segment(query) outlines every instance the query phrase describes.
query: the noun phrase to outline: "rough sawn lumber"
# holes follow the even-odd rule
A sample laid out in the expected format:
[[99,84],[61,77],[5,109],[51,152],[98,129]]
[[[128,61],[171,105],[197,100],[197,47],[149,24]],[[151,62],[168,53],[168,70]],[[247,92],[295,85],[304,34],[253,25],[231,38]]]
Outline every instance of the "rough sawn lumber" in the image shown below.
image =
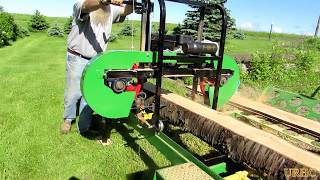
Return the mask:
[[253,101],[246,98],[243,98],[238,95],[234,95],[230,100],[230,104],[240,108],[250,110],[255,112],[264,116],[266,116],[272,119],[280,120],[285,123],[302,129],[311,134],[315,136],[320,137],[320,123],[306,118],[304,117],[293,114],[276,108],[262,103]]
[[[310,168],[317,172],[320,172],[320,156],[303,150],[273,135],[253,127],[224,114],[213,110],[205,106],[170,92],[163,92],[161,95],[161,104],[166,106],[160,110],[160,116],[171,123],[178,125],[199,137],[236,161],[252,168],[263,174],[270,179],[285,179],[284,174],[284,168]],[[149,84],[144,86],[144,89],[154,93],[155,86]]]

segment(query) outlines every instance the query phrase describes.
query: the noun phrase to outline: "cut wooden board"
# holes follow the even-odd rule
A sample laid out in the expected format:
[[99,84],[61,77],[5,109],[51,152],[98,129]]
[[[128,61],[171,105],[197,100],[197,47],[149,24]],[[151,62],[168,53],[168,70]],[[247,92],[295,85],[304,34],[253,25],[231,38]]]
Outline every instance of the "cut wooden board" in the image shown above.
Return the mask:
[[237,116],[237,119],[242,120],[242,121],[255,127],[271,133],[278,136],[291,143],[303,149],[310,150],[310,151],[319,153],[320,151],[320,147],[313,144],[311,143],[315,140],[313,139],[307,138],[302,135],[304,134],[299,134],[294,132],[290,133],[290,128],[286,127],[282,127],[277,124],[267,124],[265,120],[253,115],[245,115],[241,112],[240,112],[234,111],[236,112],[230,112],[229,114],[233,116]]
[[215,122],[227,129],[231,130],[233,132],[249,139],[260,144],[264,145],[293,160],[296,162],[298,162],[307,167],[313,168],[320,172],[320,156],[314,154],[303,150],[271,134],[250,126],[242,122],[238,121],[231,117],[227,116],[222,113],[218,112],[199,104],[192,101],[188,99],[172,93],[167,94],[162,94],[162,98],[173,103],[178,105],[200,116],[202,116]]
[[320,137],[320,123],[291,113],[284,111],[268,105],[258,102],[253,101],[245,98],[243,98],[237,95],[234,95],[230,100],[230,104],[242,109],[254,111],[256,113],[278,120],[280,120],[286,124],[301,128],[301,129],[314,135],[318,137]]
[[[310,168],[320,173],[320,156],[304,150],[297,147],[276,136],[258,129],[224,114],[211,109],[181,96],[168,92],[164,92],[161,96],[161,104],[165,105],[165,107],[161,109],[160,114],[164,119],[187,129],[195,135],[214,146],[219,148],[219,150],[228,155],[231,159],[255,169],[269,177],[279,178],[285,178],[283,173],[285,168]],[[147,91],[154,92],[155,87],[153,85],[143,86]]]

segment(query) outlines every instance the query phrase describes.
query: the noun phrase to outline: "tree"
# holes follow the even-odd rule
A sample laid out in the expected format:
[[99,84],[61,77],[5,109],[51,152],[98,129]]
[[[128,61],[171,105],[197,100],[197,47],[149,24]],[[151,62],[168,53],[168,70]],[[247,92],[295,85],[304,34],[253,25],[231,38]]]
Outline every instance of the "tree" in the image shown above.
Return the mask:
[[133,25],[126,23],[128,24],[126,24],[121,28],[119,33],[120,35],[129,36],[135,36],[136,30],[136,28],[134,27],[131,26]]
[[180,22],[173,30],[173,34],[181,34],[182,33],[181,30],[182,28]]
[[0,12],[0,29],[5,32],[6,36],[11,40],[15,41],[17,37],[18,33],[18,27],[14,20],[13,16],[10,14],[6,12],[2,12],[1,14]]
[[0,13],[4,12],[4,10],[3,6],[0,5]]
[[64,32],[65,34],[69,34],[71,31],[72,26],[73,18],[71,15],[66,23],[65,22],[64,28]]
[[48,35],[51,36],[63,37],[64,33],[60,27],[56,24],[54,24],[48,31]]
[[49,28],[49,25],[45,18],[45,16],[41,15],[41,13],[37,10],[36,10],[34,15],[31,18],[29,26],[30,26],[31,30],[36,31],[43,31]]
[[[206,39],[217,41],[220,37],[220,32],[222,20],[222,18],[218,10],[214,9],[216,10],[207,10],[205,14],[203,33],[203,37]],[[186,15],[187,17],[183,22],[183,24],[181,28],[181,32],[184,34],[188,35],[192,35],[196,38],[200,19],[200,8],[198,7],[192,7],[192,10],[187,11]],[[230,11],[226,9],[227,13],[228,23],[227,25],[229,33],[235,30],[235,21],[234,19],[230,17]],[[213,2],[218,4],[222,4],[226,2],[226,0],[212,0]]]

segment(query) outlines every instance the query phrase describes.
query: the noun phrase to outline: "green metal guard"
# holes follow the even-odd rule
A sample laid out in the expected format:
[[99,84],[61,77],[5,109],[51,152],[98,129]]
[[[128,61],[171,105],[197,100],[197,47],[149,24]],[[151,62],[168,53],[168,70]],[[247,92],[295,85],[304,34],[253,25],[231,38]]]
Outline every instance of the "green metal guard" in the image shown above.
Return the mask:
[[[153,52],[132,51],[110,51],[93,58],[86,67],[83,73],[81,83],[81,90],[83,96],[91,108],[98,114],[107,118],[121,118],[128,117],[134,100],[135,94],[134,92],[124,92],[117,94],[104,83],[105,70],[126,70],[131,69],[134,64],[139,63],[152,63],[154,55]],[[239,73],[239,69],[236,62],[230,56],[225,56],[223,65],[223,69],[231,69],[234,73],[225,83],[220,89],[218,107],[222,107],[231,97],[235,93],[238,88],[240,79]],[[175,56],[176,52],[166,52],[165,56]],[[165,58],[164,63],[176,63],[176,60],[166,60]],[[213,88],[210,88],[210,95],[212,100],[213,94]],[[208,64],[211,57],[208,57]],[[218,64],[214,61],[215,66]]]
[[261,100],[265,102],[266,103],[279,108],[283,110],[291,112],[305,117],[311,119],[315,120],[320,122],[320,100],[302,95],[293,93],[270,87],[269,87],[267,88],[266,88],[261,98]]

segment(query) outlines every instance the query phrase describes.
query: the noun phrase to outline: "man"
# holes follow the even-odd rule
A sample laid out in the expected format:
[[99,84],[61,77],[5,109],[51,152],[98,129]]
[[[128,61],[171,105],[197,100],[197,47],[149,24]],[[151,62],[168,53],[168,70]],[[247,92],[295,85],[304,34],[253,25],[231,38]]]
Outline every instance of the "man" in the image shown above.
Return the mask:
[[[78,129],[81,134],[87,132],[90,126],[92,118],[92,110],[81,96],[80,85],[80,81],[83,70],[92,57],[106,50],[109,38],[111,34],[112,27],[112,23],[120,22],[124,20],[126,15],[130,14],[132,11],[132,6],[122,4],[123,0],[77,0],[73,8],[73,18],[72,29],[68,37],[68,48],[66,66],[66,81],[64,99],[64,120],[61,126],[61,133],[66,134],[70,132],[71,128],[71,123],[76,117],[77,108],[80,115],[78,125]],[[78,108],[77,106],[80,100],[80,105]]]

